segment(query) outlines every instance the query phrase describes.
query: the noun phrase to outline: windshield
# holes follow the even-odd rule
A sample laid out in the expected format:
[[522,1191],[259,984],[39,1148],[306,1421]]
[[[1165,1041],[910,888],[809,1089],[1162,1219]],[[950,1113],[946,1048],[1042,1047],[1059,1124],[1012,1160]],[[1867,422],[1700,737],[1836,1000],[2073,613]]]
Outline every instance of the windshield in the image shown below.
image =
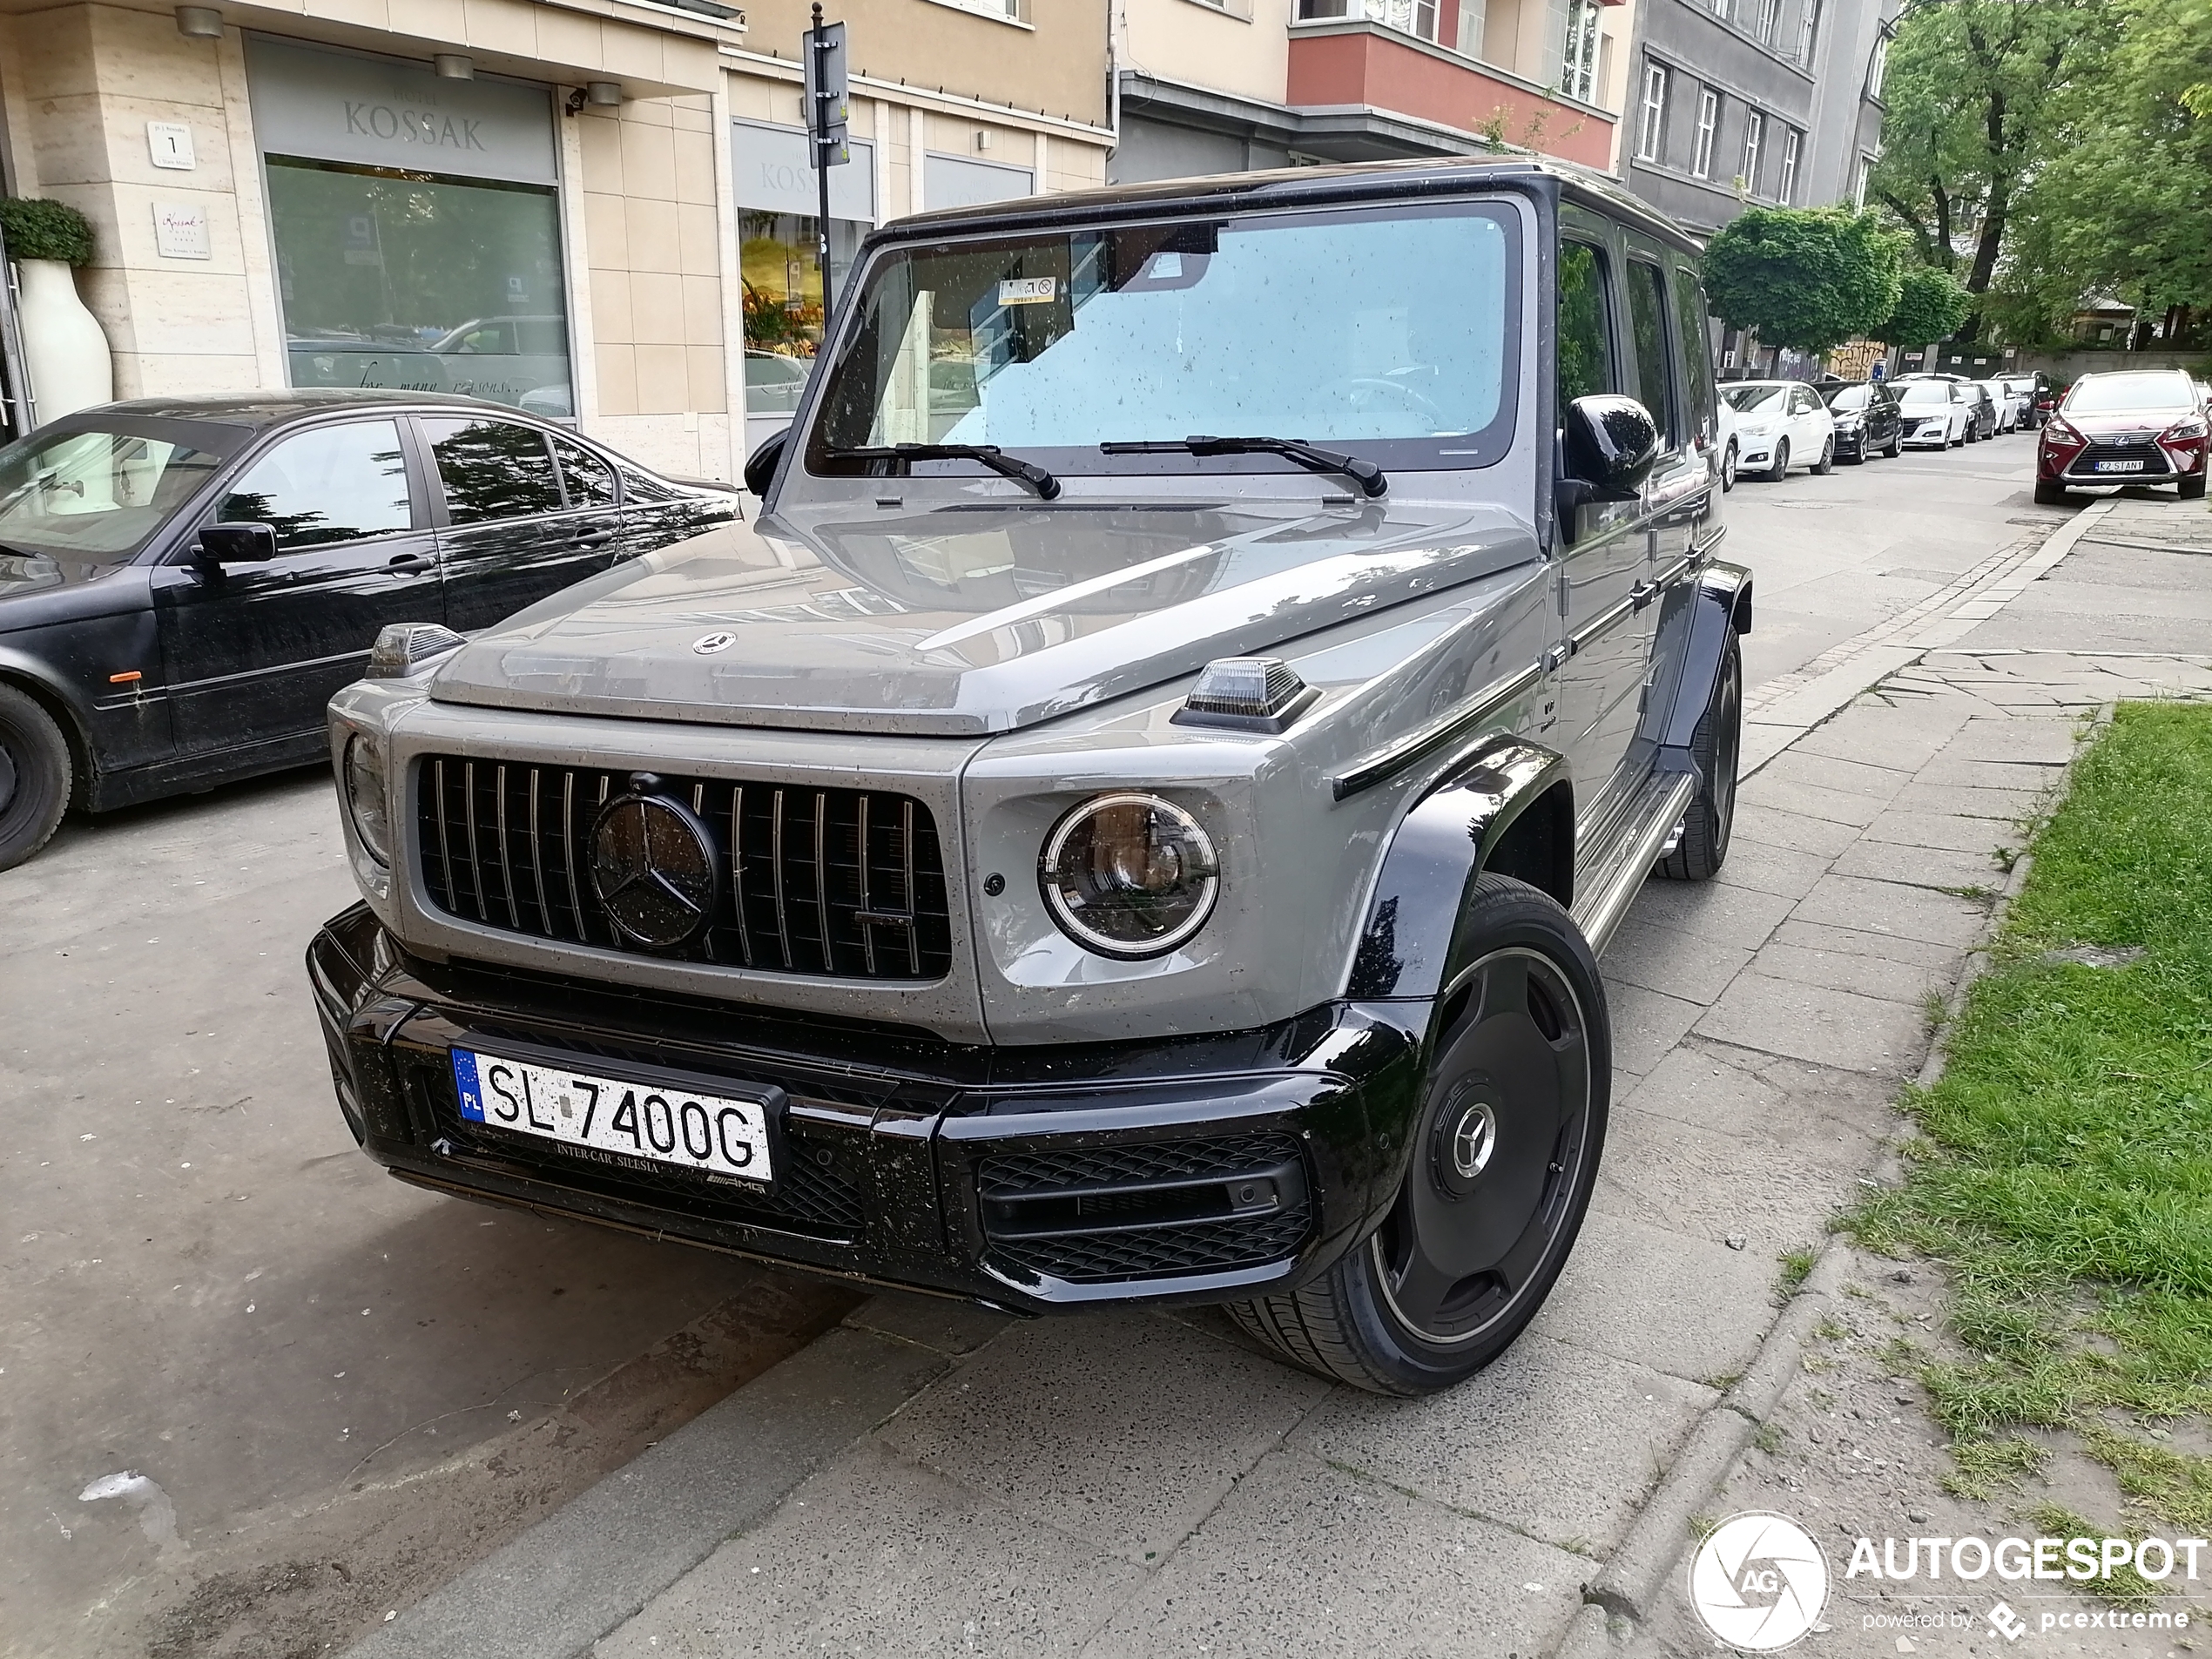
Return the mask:
[[1905,383],[1900,396],[1900,403],[1906,408],[1945,406],[1952,401],[1950,382],[1921,381]]
[[27,550],[97,559],[133,554],[209,479],[220,459],[177,440],[96,429],[30,435],[0,448],[0,543]]
[[[863,473],[877,463],[838,456],[837,450],[902,443],[992,444],[1062,473],[1188,470],[1199,464],[1187,456],[1104,456],[1099,443],[1263,435],[1347,448],[1390,469],[1462,469],[1497,460],[1511,441],[1518,336],[1519,220],[1505,209],[1467,205],[1392,212],[1252,215],[895,248],[871,265],[857,320],[830,374],[806,458],[813,473]],[[1273,469],[1278,461],[1237,457],[1234,470]],[[928,470],[973,471],[973,462],[926,462]]]
[[2100,375],[2078,382],[2063,404],[2065,413],[2088,415],[2155,410],[2189,407],[2195,401],[2188,379],[2180,373]]
[[1833,394],[1830,400],[1831,409],[1837,411],[1849,411],[1863,409],[1866,407],[1871,395],[1868,388],[1862,386],[1853,386],[1841,388]]
[[1769,408],[1778,408],[1787,388],[1775,386],[1750,384],[1723,388],[1730,405],[1740,413]]

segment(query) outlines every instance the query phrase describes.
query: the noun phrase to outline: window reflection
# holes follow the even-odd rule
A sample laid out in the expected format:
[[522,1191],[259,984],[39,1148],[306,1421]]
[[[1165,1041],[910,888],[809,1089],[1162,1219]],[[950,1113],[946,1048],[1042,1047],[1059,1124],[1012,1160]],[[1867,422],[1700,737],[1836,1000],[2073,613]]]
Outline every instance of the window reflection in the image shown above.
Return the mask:
[[413,516],[397,424],[378,420],[314,428],[284,440],[255,462],[223,498],[217,517],[222,523],[260,522],[273,527],[280,552],[296,550],[409,529]]
[[457,525],[556,511],[563,506],[561,489],[543,435],[535,428],[506,420],[425,419],[421,424],[431,445],[444,491],[449,520]]

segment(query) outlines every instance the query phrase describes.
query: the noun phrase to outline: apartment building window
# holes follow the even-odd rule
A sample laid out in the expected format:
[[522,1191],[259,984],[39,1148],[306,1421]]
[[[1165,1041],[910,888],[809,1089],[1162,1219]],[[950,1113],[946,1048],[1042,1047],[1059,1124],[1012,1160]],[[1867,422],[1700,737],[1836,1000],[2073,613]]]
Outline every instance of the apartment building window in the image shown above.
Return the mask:
[[1437,41],[1440,13],[1438,0],[1298,0],[1297,16],[1299,21],[1325,21],[1359,19],[1375,22],[1427,41]]
[[1757,193],[1759,170],[1764,134],[1764,117],[1759,112],[1747,112],[1740,173],[1743,188],[1746,194],[1754,196]]
[[1802,134],[1795,129],[1785,130],[1782,156],[1777,197],[1778,201],[1784,206],[1793,205],[1800,155]]
[[1669,87],[1669,72],[1662,65],[1647,63],[1639,119],[1636,156],[1642,160],[1657,159],[1662,138]]
[[1870,176],[1878,158],[1872,152],[1863,152],[1857,167],[1853,188],[1854,208],[1864,210],[1869,185]]
[[1710,8],[1714,14],[1724,20],[1730,19],[1732,13],[1732,0],[1710,0]]
[[1568,0],[1565,23],[1559,84],[1563,96],[1586,103],[1593,102],[1596,90],[1600,9],[1596,0]]
[[1699,177],[1710,177],[1714,145],[1719,119],[1720,95],[1711,88],[1705,88],[1701,94],[1699,111],[1694,143],[1691,171]]
[[1778,31],[1781,9],[1781,0],[1759,0],[1757,19],[1756,34],[1760,42],[1770,46],[1774,44]]
[[1797,57],[1801,64],[1810,66],[1812,61],[1820,19],[1822,0],[1804,0]]
[[1459,11],[1457,50],[1463,55],[1480,58],[1483,52],[1487,6],[1484,0],[1461,0]]
[[1882,96],[1885,78],[1889,37],[1884,34],[1876,43],[1871,64],[1867,87],[1867,98],[1878,100]]

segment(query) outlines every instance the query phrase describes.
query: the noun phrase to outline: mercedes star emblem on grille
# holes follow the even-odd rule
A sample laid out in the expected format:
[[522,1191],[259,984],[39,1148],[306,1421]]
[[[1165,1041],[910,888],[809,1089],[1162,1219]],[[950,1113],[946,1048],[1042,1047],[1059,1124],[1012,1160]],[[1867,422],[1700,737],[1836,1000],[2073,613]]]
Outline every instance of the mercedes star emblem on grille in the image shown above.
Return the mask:
[[652,794],[632,792],[612,799],[599,813],[592,833],[590,879],[610,917],[624,934],[647,948],[665,948],[685,943],[702,931],[717,911],[720,896],[721,865],[713,840],[705,825],[681,803]]

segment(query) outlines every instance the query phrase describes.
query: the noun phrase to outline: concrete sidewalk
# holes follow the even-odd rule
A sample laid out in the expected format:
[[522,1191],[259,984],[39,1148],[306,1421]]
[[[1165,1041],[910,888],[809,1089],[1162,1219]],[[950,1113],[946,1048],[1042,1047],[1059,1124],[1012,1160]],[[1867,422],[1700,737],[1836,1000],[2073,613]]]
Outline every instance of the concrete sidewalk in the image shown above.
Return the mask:
[[[1822,1246],[1826,1222],[1897,1131],[1890,1101],[1927,1051],[1929,999],[1949,988],[1985,926],[1998,860],[2072,750],[2072,711],[2020,676],[1966,696],[1960,676],[2007,674],[1977,656],[1896,674],[1929,648],[1896,631],[1817,663],[1757,710],[1764,765],[1745,783],[1728,868],[1710,886],[1649,885],[1606,957],[1618,1069],[1603,1175],[1570,1268],[1534,1327],[1501,1363],[1445,1397],[1406,1404],[1333,1388],[1249,1350],[1217,1315],[1140,1313],[1015,1324],[947,1305],[877,1298],[826,1338],[734,1394],[355,1649],[359,1656],[931,1653],[1535,1654],[1604,1637],[1605,1614],[1647,1615],[1683,1541],[1684,1503],[1711,1494],[1794,1370],[1793,1322],[1775,1287],[1784,1253]],[[1996,619],[2111,511],[2099,507],[2067,523],[2060,547],[2009,549],[1901,626],[1939,629],[1977,604]],[[2212,691],[2212,670],[2143,658],[2127,683]]]

